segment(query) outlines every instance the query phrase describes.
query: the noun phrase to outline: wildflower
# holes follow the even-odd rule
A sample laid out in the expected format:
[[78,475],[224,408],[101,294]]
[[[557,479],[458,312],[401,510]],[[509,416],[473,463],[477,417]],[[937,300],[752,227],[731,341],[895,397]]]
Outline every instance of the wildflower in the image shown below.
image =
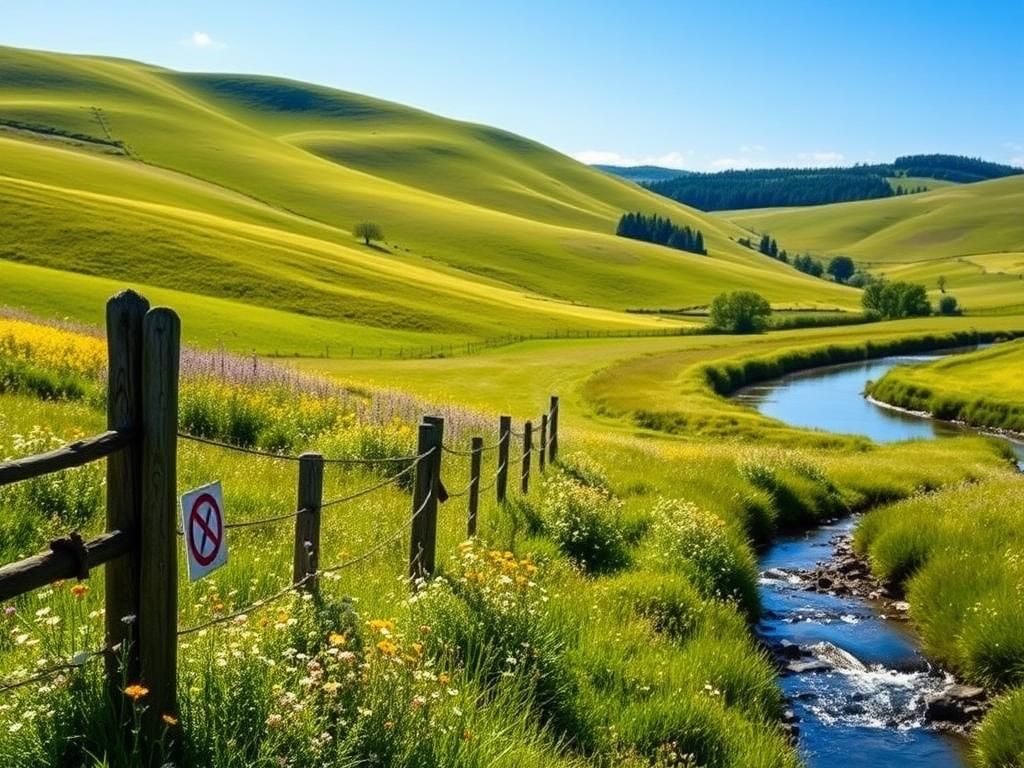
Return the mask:
[[266,721],[266,725],[271,728],[274,728],[282,724],[283,719],[283,715],[276,713],[272,713],[267,717]]
[[88,584],[77,583],[71,587],[70,591],[73,596],[79,599],[83,598],[87,594],[89,590]]
[[420,708],[425,705],[427,701],[425,697],[421,695],[415,695],[411,701],[411,707],[415,710]]
[[328,640],[330,645],[334,647],[339,647],[345,645],[347,641],[347,637],[345,634],[334,632],[332,632],[329,636]]
[[445,673],[438,674],[438,681],[439,685],[443,686],[447,686],[450,681],[449,675]]
[[395,643],[385,639],[377,643],[377,648],[380,653],[385,656],[394,656],[397,652],[398,649]]
[[134,684],[127,686],[124,690],[125,694],[135,702],[149,694],[149,689],[139,684]]
[[127,625],[133,624],[136,620],[137,616],[133,614],[129,614],[121,618],[121,622]]
[[322,688],[328,695],[332,695],[336,694],[341,687],[341,683],[334,681],[330,681],[323,684]]
[[4,608],[4,613],[6,616],[10,616],[14,614],[16,610],[14,606],[9,605]]
[[368,622],[371,629],[387,637],[394,628],[394,622],[390,620],[379,619],[375,619]]
[[390,730],[394,728],[394,722],[390,720],[383,722],[383,726],[385,730]]
[[162,720],[166,726],[171,727],[178,725],[179,719],[169,714],[162,714]]

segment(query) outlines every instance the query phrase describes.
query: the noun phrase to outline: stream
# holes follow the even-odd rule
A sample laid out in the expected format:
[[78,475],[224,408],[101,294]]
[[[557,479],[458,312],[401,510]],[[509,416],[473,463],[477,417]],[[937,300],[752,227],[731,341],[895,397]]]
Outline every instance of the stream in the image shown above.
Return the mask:
[[[899,766],[903,768],[959,768],[967,764],[963,740],[926,728],[925,697],[945,691],[953,681],[933,669],[921,653],[915,635],[906,623],[883,618],[884,604],[863,598],[839,596],[808,591],[799,574],[836,557],[837,540],[852,533],[857,519],[849,518],[798,535],[778,538],[760,558],[762,614],[757,633],[774,649],[789,645],[797,670],[783,675],[781,685],[798,720],[800,752],[809,768],[846,768]],[[922,363],[967,349],[936,353],[889,357],[801,372],[739,390],[735,397],[763,414],[799,427],[866,436],[878,442],[940,438],[972,432],[969,428],[883,407],[863,398],[863,385],[896,365]],[[1024,463],[1024,444],[1011,442],[1020,460]]]

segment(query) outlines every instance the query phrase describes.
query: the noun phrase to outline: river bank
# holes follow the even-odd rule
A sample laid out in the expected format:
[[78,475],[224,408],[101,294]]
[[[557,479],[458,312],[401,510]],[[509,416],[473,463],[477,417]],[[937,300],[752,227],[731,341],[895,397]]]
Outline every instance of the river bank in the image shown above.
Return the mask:
[[[934,641],[934,635],[955,633],[970,617],[969,605],[958,599],[959,621],[945,612],[936,623],[921,608],[927,598],[933,601],[949,595],[949,586],[917,588],[912,577],[928,557],[914,546],[914,534],[946,518],[940,504],[933,504],[930,518],[921,517],[915,530],[895,531],[888,524],[899,517],[884,507],[867,515],[870,525],[855,547],[851,537],[860,518],[848,518],[778,542],[761,556],[761,586],[765,615],[757,631],[778,659],[784,689],[798,719],[799,747],[809,765],[880,765],[961,766],[967,764],[967,742],[959,735],[986,713],[985,690],[961,684],[946,670],[955,669],[966,679],[994,684],[993,691],[1006,687],[1002,681],[982,676]],[[968,427],[879,406],[862,396],[865,383],[895,366],[928,363],[951,353],[930,352],[901,355],[798,372],[740,390],[736,397],[764,414],[798,427],[864,435],[878,442],[949,437],[975,432]],[[908,560],[893,570],[880,570],[876,561],[884,561],[886,547],[904,551]],[[992,737],[990,726],[982,728],[975,747],[987,740],[1004,749],[1009,739],[1004,732]]]

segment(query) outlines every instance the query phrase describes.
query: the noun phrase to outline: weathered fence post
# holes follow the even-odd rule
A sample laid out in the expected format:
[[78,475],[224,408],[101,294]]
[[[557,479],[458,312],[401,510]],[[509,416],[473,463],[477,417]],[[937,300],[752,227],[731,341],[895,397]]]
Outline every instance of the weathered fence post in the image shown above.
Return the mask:
[[158,308],[148,311],[143,322],[143,347],[142,351],[141,522],[139,536],[140,591],[137,634],[141,683],[150,690],[143,726],[150,740],[158,739],[164,728],[161,715],[177,715],[176,681],[177,669],[177,586],[178,582],[176,525],[177,509],[176,467],[180,338],[180,319],[171,309]]
[[523,449],[522,464],[521,491],[523,495],[528,494],[529,489],[532,453],[532,421],[526,421],[524,425],[523,434]]
[[107,532],[120,531],[130,533],[133,545],[129,553],[108,563],[105,570],[105,611],[106,647],[124,649],[121,654],[108,653],[105,658],[107,683],[112,702],[121,701],[120,687],[123,679],[138,680],[140,673],[136,632],[137,622],[123,620],[139,614],[140,566],[138,545],[141,525],[141,497],[142,369],[143,320],[149,308],[148,300],[133,291],[125,291],[110,299],[106,308],[108,364],[107,429],[133,429],[133,444],[107,458],[106,506]]
[[548,462],[553,463],[557,460],[558,446],[559,397],[553,395],[550,399],[549,422],[550,439]]
[[298,513],[295,519],[295,531],[293,565],[293,583],[297,584],[308,578],[303,584],[303,589],[314,593],[318,587],[316,573],[318,568],[320,545],[321,513],[323,490],[324,460],[320,453],[307,452],[300,455],[298,481],[297,504]]
[[431,574],[435,569],[437,507],[440,484],[439,474],[443,419],[428,417],[431,421],[424,420],[419,426],[417,455],[421,456],[430,452],[429,456],[419,460],[416,469],[412,511],[414,516],[412,524],[410,552],[410,577],[416,579]]
[[471,441],[471,457],[467,531],[469,537],[474,537],[477,532],[477,524],[483,445],[483,437],[473,437]]
[[540,436],[538,458],[539,469],[541,473],[545,473],[546,463],[548,424],[548,414],[546,413],[541,416]]
[[511,416],[501,415],[499,423],[499,432],[498,455],[497,459],[498,467],[496,481],[496,498],[499,503],[503,503],[506,499],[510,451],[511,429]]

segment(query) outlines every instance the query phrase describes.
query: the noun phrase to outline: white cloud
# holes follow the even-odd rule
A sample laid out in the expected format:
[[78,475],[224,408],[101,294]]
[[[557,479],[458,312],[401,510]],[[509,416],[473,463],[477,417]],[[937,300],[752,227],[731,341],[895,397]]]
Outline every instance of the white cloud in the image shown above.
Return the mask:
[[1010,158],[1010,165],[1017,167],[1024,167],[1024,155],[1019,156]]
[[202,31],[194,31],[191,36],[181,41],[182,44],[191,47],[203,49],[221,49],[225,47],[223,43],[214,39],[209,33]]
[[833,166],[841,164],[844,159],[844,154],[836,152],[807,152],[803,153],[798,153],[797,158],[800,162],[821,166]]
[[744,144],[739,147],[739,151],[746,154],[753,153],[759,153],[765,151],[766,147],[761,144],[754,144],[750,145]]
[[572,157],[580,162],[590,165],[599,164],[603,165],[632,166],[653,165],[676,169],[685,169],[687,155],[693,155],[692,151],[685,154],[678,151],[673,151],[657,156],[634,157],[623,155],[617,152],[601,150],[586,150],[572,154]]

